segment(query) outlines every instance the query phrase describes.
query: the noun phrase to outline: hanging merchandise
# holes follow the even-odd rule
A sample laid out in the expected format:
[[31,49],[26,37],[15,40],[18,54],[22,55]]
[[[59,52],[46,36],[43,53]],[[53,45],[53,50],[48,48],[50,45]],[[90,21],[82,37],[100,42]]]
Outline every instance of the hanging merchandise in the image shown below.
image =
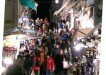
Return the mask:
[[21,4],[27,7],[35,10],[36,12],[37,10],[37,8],[38,4],[33,0],[19,0]]

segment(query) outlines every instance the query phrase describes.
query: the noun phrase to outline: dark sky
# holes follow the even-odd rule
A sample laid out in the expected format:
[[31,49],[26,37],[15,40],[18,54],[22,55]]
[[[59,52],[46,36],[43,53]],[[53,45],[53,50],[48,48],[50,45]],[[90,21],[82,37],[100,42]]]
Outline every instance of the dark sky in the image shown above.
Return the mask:
[[37,13],[37,17],[42,18],[48,17],[48,19],[50,15],[49,11],[51,4],[52,0],[35,0],[38,4]]

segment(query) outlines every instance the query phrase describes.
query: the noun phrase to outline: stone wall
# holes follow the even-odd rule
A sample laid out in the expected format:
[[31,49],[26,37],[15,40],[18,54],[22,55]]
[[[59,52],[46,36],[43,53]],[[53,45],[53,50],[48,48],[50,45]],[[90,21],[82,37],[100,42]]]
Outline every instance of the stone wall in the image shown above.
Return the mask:
[[5,31],[14,27],[17,26],[17,22],[18,14],[18,0],[6,0],[5,5],[5,18],[4,27],[4,31]]

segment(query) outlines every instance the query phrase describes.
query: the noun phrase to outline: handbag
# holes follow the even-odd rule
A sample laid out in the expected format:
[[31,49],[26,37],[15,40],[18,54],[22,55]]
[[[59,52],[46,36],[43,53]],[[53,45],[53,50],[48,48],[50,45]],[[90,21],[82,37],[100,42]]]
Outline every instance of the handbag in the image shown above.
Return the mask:
[[66,69],[70,66],[69,65],[68,61],[64,60],[63,61],[63,68]]

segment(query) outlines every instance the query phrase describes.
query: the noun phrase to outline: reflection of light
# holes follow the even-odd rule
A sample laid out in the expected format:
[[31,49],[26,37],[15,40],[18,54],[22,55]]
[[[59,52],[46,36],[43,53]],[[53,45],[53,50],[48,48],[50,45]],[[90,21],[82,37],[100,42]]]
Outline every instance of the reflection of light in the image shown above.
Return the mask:
[[4,73],[6,70],[6,68],[2,66],[0,70],[1,73]]
[[79,21],[79,18],[76,18],[76,21]]
[[79,43],[78,45],[77,45],[74,47],[76,51],[80,51],[81,47]]
[[74,41],[74,45],[76,45],[78,43]]
[[55,0],[56,5],[58,2],[59,4],[59,0]]
[[13,64],[13,59],[9,57],[7,57],[4,59],[4,63],[9,66],[9,65]]
[[38,7],[38,3],[35,3],[35,6]]
[[97,55],[96,58],[100,60],[100,55]]
[[76,51],[80,51],[80,49],[86,47],[85,45],[80,43],[81,44],[78,44],[74,47]]
[[101,50],[101,43],[98,43],[98,50]]
[[82,7],[82,12],[84,9],[84,7]]
[[73,9],[72,8],[69,12],[69,13],[73,13]]

